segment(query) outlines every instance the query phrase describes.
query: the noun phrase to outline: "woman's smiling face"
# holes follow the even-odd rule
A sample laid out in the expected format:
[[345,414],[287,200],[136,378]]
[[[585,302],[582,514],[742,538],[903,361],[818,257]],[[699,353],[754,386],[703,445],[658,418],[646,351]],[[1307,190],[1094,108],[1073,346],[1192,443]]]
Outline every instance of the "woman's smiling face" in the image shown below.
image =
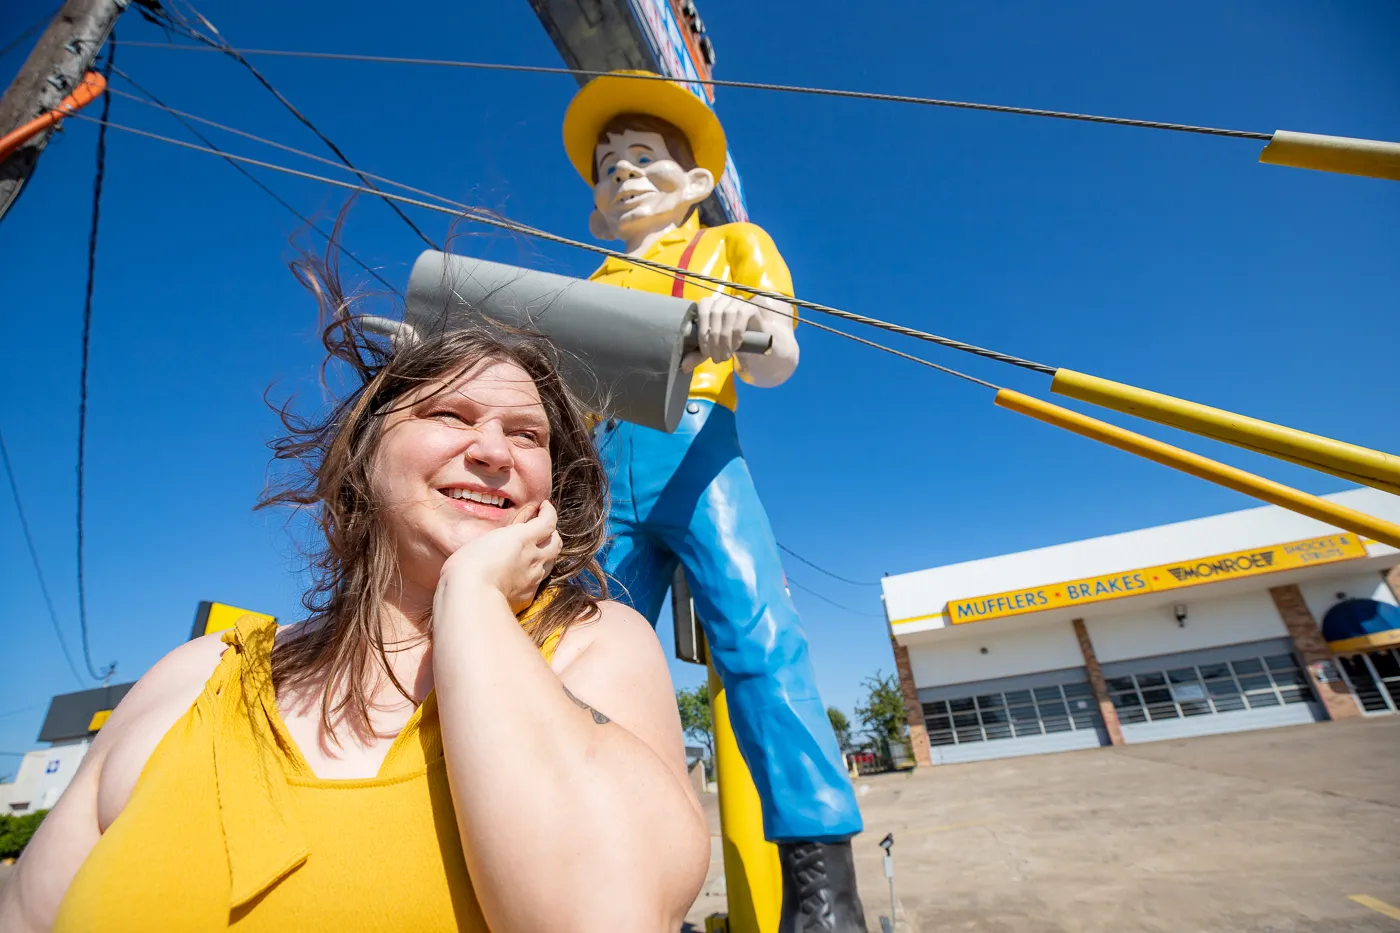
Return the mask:
[[404,583],[432,591],[445,560],[465,543],[512,520],[550,497],[552,482],[549,421],[537,387],[527,372],[514,362],[486,358],[447,383],[437,382],[405,398],[387,418],[371,472],[372,489],[393,544]]

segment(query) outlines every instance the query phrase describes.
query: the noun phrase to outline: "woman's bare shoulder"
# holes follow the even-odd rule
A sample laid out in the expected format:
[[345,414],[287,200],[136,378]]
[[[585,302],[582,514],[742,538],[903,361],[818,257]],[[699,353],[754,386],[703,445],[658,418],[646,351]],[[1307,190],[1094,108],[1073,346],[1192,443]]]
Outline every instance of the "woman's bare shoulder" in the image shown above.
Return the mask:
[[131,716],[182,701],[186,707],[196,698],[216,669],[227,646],[222,639],[222,633],[212,633],[189,641],[166,654],[141,677],[113,714],[110,724],[119,726]]
[[0,897],[0,925],[7,930],[41,930],[50,928],[68,885],[97,840],[126,805],[137,778],[161,737],[194,701],[216,667],[224,647],[216,634],[186,643],[170,652],[140,678],[98,733],[74,777],[28,847]]
[[118,706],[99,734],[89,755],[100,772],[98,779],[98,813],[100,826],[104,829],[120,813],[148,759],[166,733],[194,703],[215,671],[226,648],[218,632],[189,641],[169,652],[143,675]]
[[598,613],[590,620],[570,626],[556,650],[551,667],[558,674],[566,670],[586,654],[606,652],[639,660],[655,658],[665,667],[664,654],[650,624],[635,610],[617,601],[601,600],[597,603]]

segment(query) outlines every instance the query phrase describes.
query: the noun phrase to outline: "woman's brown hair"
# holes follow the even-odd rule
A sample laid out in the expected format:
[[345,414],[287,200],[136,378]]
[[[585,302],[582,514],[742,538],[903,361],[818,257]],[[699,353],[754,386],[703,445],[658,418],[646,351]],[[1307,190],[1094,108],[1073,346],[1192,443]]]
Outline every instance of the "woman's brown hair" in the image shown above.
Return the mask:
[[323,322],[322,340],[328,354],[321,376],[337,363],[349,371],[354,388],[320,417],[305,418],[290,412],[290,403],[277,409],[286,434],[270,444],[275,458],[298,466],[259,501],[257,508],[284,505],[310,510],[321,539],[309,556],[313,581],[301,599],[308,618],[295,636],[278,640],[272,656],[272,682],[278,692],[310,683],[324,686],[321,720],[332,737],[337,720],[356,730],[368,730],[370,686],[374,676],[385,675],[402,695],[410,696],[391,671],[383,635],[383,602],[399,576],[393,545],[382,521],[369,476],[386,418],[427,385],[441,390],[483,360],[509,361],[521,367],[536,384],[549,422],[553,474],[550,500],[556,508],[563,547],[538,600],[522,625],[538,646],[573,624],[593,619],[608,587],[596,557],[605,540],[607,481],[580,405],[559,376],[558,351],[541,336],[487,326],[418,335],[393,347],[364,333],[339,283],[334,236],[324,257],[305,255],[291,264],[293,272],[317,299]]

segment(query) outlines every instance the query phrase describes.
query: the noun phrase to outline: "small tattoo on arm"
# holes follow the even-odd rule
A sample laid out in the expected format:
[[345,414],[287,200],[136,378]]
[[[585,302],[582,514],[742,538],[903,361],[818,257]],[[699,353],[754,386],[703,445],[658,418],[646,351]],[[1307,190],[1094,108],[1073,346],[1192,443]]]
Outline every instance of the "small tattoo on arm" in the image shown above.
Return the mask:
[[561,684],[566,695],[575,705],[590,712],[595,723],[600,724],[605,724],[611,721],[609,717],[590,706],[575,695],[565,686]]

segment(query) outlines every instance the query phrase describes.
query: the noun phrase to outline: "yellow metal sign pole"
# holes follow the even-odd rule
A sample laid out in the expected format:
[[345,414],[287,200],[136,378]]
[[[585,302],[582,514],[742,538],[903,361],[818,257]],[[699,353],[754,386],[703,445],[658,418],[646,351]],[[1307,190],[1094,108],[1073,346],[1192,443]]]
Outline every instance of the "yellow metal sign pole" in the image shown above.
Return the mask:
[[1262,163],[1400,181],[1400,143],[1277,130],[1260,155],[1258,160]]
[[1061,369],[1056,372],[1051,389],[1055,393],[1194,433],[1389,492],[1400,496],[1400,456],[1369,449],[1070,370]]
[[749,770],[739,750],[728,714],[726,692],[712,664],[709,668],[709,691],[714,731],[715,753],[728,907],[728,933],[777,933],[782,905],[782,878],[777,846],[764,838],[760,799]]
[[1400,526],[1334,503],[1196,454],[1021,393],[1002,388],[996,395],[995,404],[1201,478],[1338,527],[1400,548]]

